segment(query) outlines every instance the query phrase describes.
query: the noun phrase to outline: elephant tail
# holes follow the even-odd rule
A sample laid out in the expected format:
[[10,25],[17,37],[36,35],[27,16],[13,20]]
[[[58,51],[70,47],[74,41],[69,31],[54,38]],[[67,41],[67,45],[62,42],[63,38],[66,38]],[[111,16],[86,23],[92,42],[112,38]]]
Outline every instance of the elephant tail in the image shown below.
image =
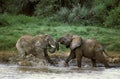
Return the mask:
[[103,48],[103,53],[105,57],[110,57],[104,49]]

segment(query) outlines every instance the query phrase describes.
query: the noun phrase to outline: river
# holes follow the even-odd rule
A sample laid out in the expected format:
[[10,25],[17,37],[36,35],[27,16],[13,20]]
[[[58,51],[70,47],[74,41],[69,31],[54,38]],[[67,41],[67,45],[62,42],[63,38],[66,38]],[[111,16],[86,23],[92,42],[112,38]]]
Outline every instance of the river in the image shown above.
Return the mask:
[[77,68],[77,66],[63,67],[58,67],[50,66],[38,67],[40,66],[36,67],[22,66],[15,65],[5,64],[0,64],[0,79],[120,79],[120,67],[114,68],[109,68],[107,69],[103,67],[98,67],[94,68],[85,66],[86,67],[83,67],[80,69]]

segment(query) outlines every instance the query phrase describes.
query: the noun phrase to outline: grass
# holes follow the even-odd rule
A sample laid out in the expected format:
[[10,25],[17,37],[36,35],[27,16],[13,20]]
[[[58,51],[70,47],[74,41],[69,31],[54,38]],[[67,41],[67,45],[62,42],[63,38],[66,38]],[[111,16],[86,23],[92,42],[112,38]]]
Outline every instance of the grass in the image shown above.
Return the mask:
[[[19,16],[13,15],[9,15],[3,14],[5,15],[0,15],[0,20],[5,20],[0,22],[7,22],[5,23],[0,23],[0,50],[16,50],[15,45],[15,44],[19,37],[25,34],[35,35],[38,34],[48,34],[52,35],[54,39],[55,39],[66,33],[75,34],[79,35],[84,39],[90,38],[94,38],[101,42],[105,48],[106,50],[111,51],[120,51],[120,29],[103,28],[102,27],[92,26],[86,26],[78,25],[80,26],[69,25],[59,22],[51,20],[50,18],[46,18],[30,17],[23,15],[17,15]],[[61,50],[66,50],[64,46],[61,45]]]

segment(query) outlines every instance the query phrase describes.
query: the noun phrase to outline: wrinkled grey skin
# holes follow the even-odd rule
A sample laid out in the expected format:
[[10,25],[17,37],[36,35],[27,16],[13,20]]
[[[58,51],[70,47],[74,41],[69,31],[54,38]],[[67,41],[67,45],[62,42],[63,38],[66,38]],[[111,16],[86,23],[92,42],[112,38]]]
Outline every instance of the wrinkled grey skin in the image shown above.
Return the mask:
[[106,56],[107,56],[104,52],[103,46],[97,41],[94,39],[90,39],[84,40],[80,37],[76,35],[73,35],[67,34],[57,39],[58,42],[64,45],[71,50],[70,53],[69,57],[65,60],[66,64],[65,65],[67,66],[69,61],[72,59],[77,58],[77,61],[78,67],[81,67],[81,61],[83,56],[88,58],[91,59],[93,66],[94,67],[96,67],[96,60],[103,64],[104,64],[105,67],[109,67],[109,66],[105,57]]
[[23,57],[24,57],[30,54],[34,55],[34,56],[39,58],[40,59],[46,59],[49,63],[53,64],[53,63],[49,56],[48,57],[47,48],[50,47],[50,48],[49,52],[52,53],[53,53],[60,47],[58,45],[53,39],[50,35],[37,35],[33,37],[29,35],[24,35],[22,36],[18,39],[18,40],[16,44],[16,47],[22,58]]

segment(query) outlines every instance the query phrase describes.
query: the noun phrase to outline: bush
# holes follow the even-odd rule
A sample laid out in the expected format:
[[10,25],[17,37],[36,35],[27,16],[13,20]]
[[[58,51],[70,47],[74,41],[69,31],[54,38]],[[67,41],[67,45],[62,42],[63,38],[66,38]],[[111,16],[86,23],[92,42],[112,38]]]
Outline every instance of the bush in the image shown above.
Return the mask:
[[70,13],[68,18],[70,23],[76,23],[81,24],[85,24],[87,19],[87,15],[89,14],[89,10],[85,7],[84,6],[82,7],[81,8],[79,4],[78,6],[74,6]]
[[40,1],[38,1],[40,2],[36,5],[34,14],[38,16],[47,16],[52,15],[55,11],[55,10],[58,6],[57,4],[56,6],[56,2],[55,4],[56,0],[44,0],[46,1],[42,0]]
[[[38,17],[45,17],[50,18],[48,17],[53,17],[54,21],[58,20],[59,21],[63,21],[65,23],[78,25],[82,24],[83,25],[96,25],[101,26],[112,27],[114,25],[115,25],[114,28],[119,27],[119,9],[120,1],[118,0],[75,0],[77,1],[71,0],[1,0],[0,3],[0,12],[3,13],[20,14],[24,14],[30,16],[36,15]],[[4,25],[5,21],[6,20],[1,20],[0,23],[2,25]],[[26,24],[27,20],[21,21],[20,19],[21,23]],[[13,17],[12,20],[14,20]],[[40,22],[39,24],[41,24]],[[54,15],[56,16],[53,16]]]
[[109,12],[109,14],[106,19],[104,23],[105,26],[108,27],[116,28],[120,28],[120,6],[117,7]]
[[57,16],[57,20],[58,19],[65,22],[65,23],[72,24],[86,24],[87,22],[87,15],[89,14],[89,10],[85,7],[84,6],[82,7],[79,5],[75,6],[74,5],[72,9],[70,9],[63,7],[58,11],[56,15]]
[[[119,4],[119,0],[93,0],[93,6],[91,10],[92,16],[92,21],[95,23],[93,24],[98,23],[96,24],[101,25],[105,26],[103,25],[107,26],[107,24],[109,24],[111,22],[113,21],[106,22],[108,19],[105,19],[109,17],[110,20],[111,19],[113,18],[110,18],[110,16],[113,17],[111,10],[115,9],[118,5]],[[117,18],[115,19],[119,19],[120,18],[115,16],[117,15],[113,15]],[[115,12],[114,14],[116,14]]]
[[107,12],[106,7],[104,3],[99,3],[101,4],[96,5],[95,4],[91,10],[91,12],[93,16],[91,17],[93,22],[99,25],[103,25],[103,23],[107,14]]
[[57,12],[58,13],[54,16],[58,18],[55,19],[58,19],[64,22],[69,22],[68,19],[69,13],[70,15],[70,10],[67,8],[63,7]]

